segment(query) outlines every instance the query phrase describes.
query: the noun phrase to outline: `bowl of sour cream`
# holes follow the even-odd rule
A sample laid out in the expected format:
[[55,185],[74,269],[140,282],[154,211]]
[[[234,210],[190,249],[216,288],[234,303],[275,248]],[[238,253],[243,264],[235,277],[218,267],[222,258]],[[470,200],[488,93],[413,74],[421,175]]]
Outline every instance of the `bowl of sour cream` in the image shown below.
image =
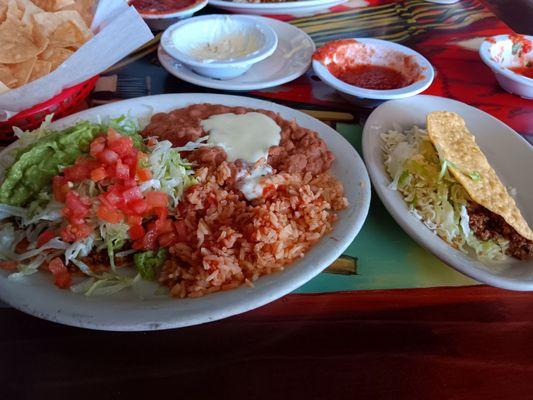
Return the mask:
[[278,43],[278,39],[274,30],[268,26],[250,17],[238,15],[206,15],[181,21],[169,27],[163,34],[161,38],[161,46],[171,56],[200,75],[218,79],[230,79],[235,78],[245,73],[256,63],[265,59],[274,53]]

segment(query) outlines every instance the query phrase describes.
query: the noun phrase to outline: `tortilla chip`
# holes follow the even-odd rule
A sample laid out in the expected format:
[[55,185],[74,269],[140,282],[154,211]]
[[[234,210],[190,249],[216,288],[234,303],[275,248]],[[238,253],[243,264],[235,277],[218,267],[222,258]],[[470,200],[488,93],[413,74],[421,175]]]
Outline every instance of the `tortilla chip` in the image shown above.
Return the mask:
[[40,54],[39,59],[51,62],[52,65],[50,70],[54,70],[73,54],[73,51],[67,49],[54,47],[50,46],[44,51]]
[[[454,164],[458,167],[449,166],[450,171],[457,180],[469,194],[472,200],[500,216],[521,235],[529,240],[533,240],[533,232],[519,210],[513,198],[511,197],[475,141],[475,137],[469,132],[462,117],[455,113],[443,111],[438,111],[427,114],[427,130],[429,136],[440,156]],[[476,173],[476,179],[471,179],[470,173]]]
[[56,12],[45,12],[32,15],[34,20],[45,37],[49,37],[57,29],[66,22],[71,22],[78,28],[85,40],[87,40],[92,37],[92,33],[87,26],[77,11],[60,11]]
[[37,56],[46,46],[46,44],[40,43],[34,43],[34,39],[29,29],[24,25],[8,17],[0,26],[0,63],[14,64],[23,62]]
[[1,81],[0,82],[0,94],[1,94],[10,90],[10,88]]
[[16,0],[9,0],[7,4],[7,10],[6,14],[7,18],[12,18],[15,20],[19,21],[21,20],[23,15],[23,11],[18,7],[17,2]]
[[36,57],[33,58],[18,64],[10,64],[9,66],[12,71],[13,75],[17,81],[14,87],[20,87],[28,82],[36,61]]
[[33,19],[30,17],[34,14],[44,12],[44,11],[29,0],[16,0],[18,5],[19,9],[23,10],[23,15],[21,18],[21,22],[25,24],[31,26],[33,23]]
[[17,82],[17,78],[14,76],[12,71],[9,65],[4,64],[0,64],[0,81],[4,84],[9,87],[13,87]]
[[68,48],[66,47],[77,48],[81,47],[85,43],[86,39],[83,32],[79,28],[77,25],[70,21],[67,21],[61,25],[56,28],[53,32],[50,37],[50,44],[56,47]]
[[52,67],[52,63],[49,61],[40,60],[36,60],[35,65],[34,63],[33,69],[29,78],[29,82],[40,78],[43,76],[47,75],[51,71]]
[[0,4],[0,23],[5,21],[7,17],[7,4],[1,3]]
[[95,0],[77,0],[75,3],[62,7],[61,10],[73,10],[78,11],[82,18],[85,22],[87,26],[90,26],[92,22],[95,10]]
[[33,0],[34,3],[41,8],[46,11],[51,11],[51,12],[60,10],[67,6],[74,4],[75,4],[76,0]]

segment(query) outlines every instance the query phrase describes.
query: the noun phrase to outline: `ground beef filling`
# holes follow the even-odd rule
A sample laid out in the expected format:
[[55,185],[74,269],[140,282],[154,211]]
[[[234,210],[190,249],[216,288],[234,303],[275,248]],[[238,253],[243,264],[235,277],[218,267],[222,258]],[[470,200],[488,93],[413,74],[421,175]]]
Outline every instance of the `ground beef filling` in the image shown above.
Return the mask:
[[492,212],[484,207],[472,202],[468,209],[468,213],[470,222],[470,227],[479,239],[484,240],[496,239],[503,236],[509,241],[509,246],[507,250],[507,254],[521,260],[526,260],[533,256],[533,241],[527,239],[516,232],[514,228],[509,225],[502,217]]
[[[265,110],[256,110],[243,107],[229,107],[221,105],[203,104],[196,104],[167,113],[159,113],[154,115],[149,124],[142,133],[143,136],[156,136],[161,140],[169,140],[176,146],[182,146],[207,134],[202,128],[200,122],[212,115],[228,113],[242,114],[253,111],[262,113],[273,119],[281,128],[281,138],[280,145],[272,147],[269,152],[268,162],[275,170],[291,173],[309,173],[316,175],[328,171],[334,160],[334,155],[327,149],[327,145],[314,131],[301,127],[294,121],[286,121],[276,113]],[[216,166],[226,159],[226,154],[223,149],[216,147],[202,148],[188,154],[187,158],[202,166]]]

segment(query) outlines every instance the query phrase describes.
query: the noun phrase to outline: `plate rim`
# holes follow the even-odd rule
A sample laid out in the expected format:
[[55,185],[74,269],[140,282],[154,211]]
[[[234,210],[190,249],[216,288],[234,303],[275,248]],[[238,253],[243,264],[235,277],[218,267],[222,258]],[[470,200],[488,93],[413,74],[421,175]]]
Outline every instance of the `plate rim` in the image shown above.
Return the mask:
[[[362,152],[373,187],[384,206],[395,221],[404,231],[408,235],[422,247],[434,255],[450,267],[479,282],[504,289],[519,291],[533,291],[533,280],[528,282],[523,280],[499,276],[486,269],[473,268],[472,265],[480,262],[452,247],[443,240],[439,238],[412,214],[408,210],[404,200],[396,190],[393,194],[386,193],[388,189],[382,182],[383,177],[390,182],[390,178],[384,169],[383,162],[375,159],[372,155],[375,145],[379,144],[379,139],[374,140],[370,138],[377,134],[371,131],[371,125],[376,116],[378,110],[385,108],[388,103],[395,102],[406,102],[415,98],[430,98],[455,103],[472,111],[483,114],[527,145],[533,155],[533,147],[520,134],[497,118],[477,108],[457,100],[433,95],[418,95],[407,98],[390,100],[377,107],[369,116],[363,129],[362,142]],[[464,265],[457,262],[454,256],[467,257],[470,265]],[[446,246],[433,245],[431,238],[435,237]],[[401,208],[404,213],[399,212]]]
[[[266,9],[271,10],[299,9],[303,10],[307,8],[317,7],[322,5],[326,8],[345,3],[350,0],[315,0],[295,1],[291,1],[279,3],[246,3],[234,2],[223,0],[208,0],[209,4],[216,7],[239,10],[244,9],[252,9],[257,11]],[[229,7],[228,4],[232,4]]]
[[[255,309],[286,295],[313,278],[341,255],[359,233],[368,215],[371,200],[370,181],[367,170],[361,157],[355,148],[337,131],[315,118],[300,111],[273,102],[242,96],[206,93],[174,93],[141,97],[108,104],[88,109],[55,121],[53,127],[61,127],[81,119],[87,114],[97,115],[98,111],[112,114],[117,111],[106,111],[120,105],[132,108],[136,105],[143,106],[146,99],[154,99],[166,105],[160,109],[170,109],[202,101],[209,103],[224,104],[224,99],[231,98],[228,102],[237,101],[248,107],[269,109],[275,112],[284,112],[317,125],[322,129],[317,130],[320,136],[322,130],[327,131],[349,147],[348,151],[354,158],[352,166],[358,170],[352,174],[360,179],[361,183],[355,193],[358,202],[348,209],[345,217],[354,225],[343,225],[348,234],[338,242],[331,241],[331,251],[319,256],[318,265],[308,263],[301,266],[291,274],[279,283],[275,290],[264,286],[257,289],[256,296],[248,297],[241,295],[247,290],[253,290],[242,285],[238,288],[225,292],[217,292],[201,298],[217,299],[227,293],[235,293],[226,297],[236,297],[237,301],[223,307],[189,315],[184,318],[174,317],[156,321],[146,320],[131,322],[100,322],[86,316],[66,313],[54,308],[55,312],[43,312],[48,308],[35,301],[29,303],[18,294],[16,283],[9,282],[3,273],[0,279],[0,286],[10,290],[0,290],[0,298],[14,308],[40,318],[72,326],[97,330],[118,331],[143,331],[169,329],[194,325],[214,321]],[[172,303],[178,301],[191,301],[191,299],[177,299],[167,298],[163,308],[167,313],[173,310]],[[59,307],[68,296],[61,293],[61,304],[53,304],[53,307]],[[329,238],[325,235],[315,246]],[[338,226],[337,224],[329,235],[334,234]],[[276,274],[292,270],[288,268]],[[149,303],[145,309],[151,309]],[[273,277],[274,273],[265,277]],[[189,97],[195,97],[188,102]]]

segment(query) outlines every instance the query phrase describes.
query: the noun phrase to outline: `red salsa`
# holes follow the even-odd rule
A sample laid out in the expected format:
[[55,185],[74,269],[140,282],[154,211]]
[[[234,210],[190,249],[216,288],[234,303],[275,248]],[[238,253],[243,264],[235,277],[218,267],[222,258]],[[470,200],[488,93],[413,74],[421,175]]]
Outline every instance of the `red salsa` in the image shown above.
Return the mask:
[[533,79],[533,65],[529,66],[513,67],[508,68],[508,69],[517,74],[524,76],[528,78]]
[[165,14],[170,13],[177,12],[183,9],[188,8],[195,4],[198,0],[130,0],[129,3],[136,8],[139,13],[144,14]]
[[380,90],[388,90],[401,88],[407,86],[412,83],[400,72],[390,67],[367,64],[360,64],[345,66],[340,66],[336,64],[331,64],[327,67],[331,73],[339,79],[349,84],[367,89]]

